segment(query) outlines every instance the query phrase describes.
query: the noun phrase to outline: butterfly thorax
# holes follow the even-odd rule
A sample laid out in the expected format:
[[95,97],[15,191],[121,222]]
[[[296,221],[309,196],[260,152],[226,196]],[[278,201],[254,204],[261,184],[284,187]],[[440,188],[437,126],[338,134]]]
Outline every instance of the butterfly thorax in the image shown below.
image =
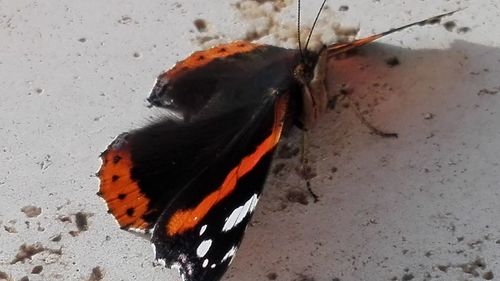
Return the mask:
[[316,124],[321,116],[326,112],[328,101],[328,91],[326,86],[327,58],[327,52],[322,50],[319,53],[305,52],[304,57],[294,69],[294,77],[299,82],[301,89],[301,108],[300,113],[298,116],[298,121],[303,129],[307,130],[313,128]]

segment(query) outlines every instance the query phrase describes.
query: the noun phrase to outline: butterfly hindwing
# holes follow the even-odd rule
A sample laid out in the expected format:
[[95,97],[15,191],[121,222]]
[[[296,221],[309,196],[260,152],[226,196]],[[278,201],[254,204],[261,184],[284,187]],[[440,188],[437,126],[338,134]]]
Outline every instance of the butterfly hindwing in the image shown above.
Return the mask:
[[109,213],[113,214],[120,226],[126,229],[132,228],[140,231],[147,232],[154,224],[155,220],[146,220],[145,217],[148,212],[152,198],[147,196],[141,189],[137,180],[132,176],[131,169],[133,162],[130,147],[128,140],[129,133],[125,133],[118,136],[101,155],[103,163],[98,174],[101,182],[98,194],[106,201]]
[[[283,125],[288,98],[288,94],[281,94],[271,103],[266,104],[251,117],[252,123],[241,131],[212,164],[195,178],[177,195],[164,212],[155,226],[152,239],[156,252],[156,258],[164,263],[169,267],[178,267],[184,279],[188,281],[207,281],[218,280],[226,270],[241,242],[245,229],[260,196],[271,161],[274,149],[280,137]],[[195,194],[197,190],[206,190],[202,196]]]
[[169,202],[202,168],[208,166],[217,152],[237,134],[239,127],[233,125],[246,123],[249,113],[242,109],[239,113],[234,112],[193,123],[176,122],[168,119],[158,121],[146,127],[119,135],[102,155],[103,164],[99,173],[101,181],[100,195],[107,201],[109,212],[113,214],[122,228],[147,231],[152,228]]

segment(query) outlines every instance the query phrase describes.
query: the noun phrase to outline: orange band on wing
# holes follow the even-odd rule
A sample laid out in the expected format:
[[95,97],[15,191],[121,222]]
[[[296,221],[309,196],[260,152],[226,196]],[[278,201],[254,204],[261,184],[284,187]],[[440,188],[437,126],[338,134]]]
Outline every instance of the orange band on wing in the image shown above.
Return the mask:
[[127,149],[122,149],[116,150],[112,148],[108,148],[102,155],[103,164],[98,174],[101,181],[99,195],[106,201],[109,211],[115,218],[122,228],[132,228],[144,230],[150,227],[145,220],[141,217],[148,212],[148,205],[150,200],[142,193],[136,181],[131,178],[130,171],[133,164],[131,160],[130,151]]
[[215,59],[227,57],[239,53],[245,53],[251,51],[261,45],[254,44],[249,42],[241,41],[236,41],[231,43],[219,45],[215,47],[206,50],[200,51],[195,52],[187,58],[182,61],[178,62],[175,66],[161,75],[160,74],[160,78],[171,78],[176,76],[181,73],[190,69],[198,68],[202,66],[207,64]]
[[288,95],[284,95],[279,97],[275,105],[275,118],[273,130],[269,136],[257,147],[255,151],[242,159],[238,165],[229,172],[221,186],[215,191],[211,193],[206,197],[194,208],[175,212],[168,222],[166,229],[167,235],[172,236],[182,233],[193,228],[205,217],[212,207],[233,192],[240,178],[251,171],[264,156],[275,147],[279,140],[282,132],[284,118],[287,106]]
[[331,56],[339,54],[344,53],[350,50],[367,44],[378,39],[379,38],[384,36],[380,34],[376,34],[378,35],[374,35],[347,43],[343,43],[335,44],[332,45],[327,47],[327,51],[329,56]]

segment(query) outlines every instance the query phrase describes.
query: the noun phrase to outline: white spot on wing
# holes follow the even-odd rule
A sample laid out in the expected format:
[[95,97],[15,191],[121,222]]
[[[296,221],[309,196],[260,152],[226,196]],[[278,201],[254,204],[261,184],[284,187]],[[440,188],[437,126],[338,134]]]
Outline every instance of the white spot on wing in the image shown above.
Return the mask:
[[180,273],[181,264],[177,262],[175,264],[174,262],[170,268],[172,269],[175,269],[176,270]]
[[221,262],[222,263],[228,259],[234,256],[238,248],[235,246],[233,246],[225,255],[222,259]]
[[144,235],[146,239],[147,238],[151,235],[144,229],[136,228],[131,227],[126,230],[131,231],[137,233],[135,234]]
[[211,267],[212,269],[216,267],[216,264],[212,264]]
[[250,213],[254,211],[256,207],[258,200],[259,199],[257,195],[256,194],[254,195],[255,197],[256,198],[252,197],[253,199],[250,205],[249,213],[250,211]]
[[157,259],[153,262],[153,266],[159,266],[166,267],[166,260],[164,259]]
[[205,268],[208,264],[209,260],[208,262],[208,259],[205,259],[203,262],[202,267]]
[[152,248],[153,252],[154,258],[156,258],[156,247],[154,243],[151,243]]
[[204,257],[210,248],[213,240],[209,239],[201,242],[197,249],[197,254],[199,258]]
[[254,194],[244,205],[239,207],[234,210],[226,220],[226,221],[223,227],[222,231],[226,232],[237,226],[246,216],[254,210],[258,200],[258,198],[257,194]]
[[199,235],[200,236],[202,236],[205,231],[206,231],[207,225],[203,225],[200,230]]
[[170,268],[173,269],[177,270],[177,271],[180,275],[182,280],[185,281],[186,279],[185,275],[182,273],[181,272],[181,264],[177,262],[175,264],[174,262]]

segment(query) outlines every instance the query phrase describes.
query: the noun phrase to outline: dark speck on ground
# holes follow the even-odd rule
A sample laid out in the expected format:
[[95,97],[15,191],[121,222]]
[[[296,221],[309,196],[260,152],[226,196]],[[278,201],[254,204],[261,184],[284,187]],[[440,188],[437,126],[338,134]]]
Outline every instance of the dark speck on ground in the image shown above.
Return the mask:
[[401,280],[403,281],[407,281],[412,280],[414,279],[414,275],[411,273],[406,273],[408,274],[404,274]]
[[470,27],[462,27],[458,29],[457,32],[460,33],[466,33],[472,30],[471,29]]
[[349,10],[349,6],[345,5],[341,5],[343,6],[340,6],[338,10],[341,11],[348,11]]
[[277,273],[273,272],[269,273],[267,275],[268,280],[276,280],[278,276]]
[[93,268],[89,278],[88,277],[88,281],[98,281],[103,280],[104,276],[104,273],[100,266],[98,266]]
[[308,196],[306,192],[301,190],[296,189],[292,189],[287,192],[287,200],[290,202],[303,204],[301,205],[308,205]]
[[396,66],[400,64],[400,59],[399,61],[398,57],[394,56],[389,58],[388,58],[385,60],[386,64],[390,67],[392,67]]
[[207,29],[207,25],[205,21],[206,20],[200,19],[196,19],[193,23],[197,29],[199,33],[200,32],[205,32]]
[[43,266],[39,265],[37,266],[36,266],[32,269],[31,273],[34,274],[38,274],[42,272],[43,268]]
[[81,212],[79,212],[75,214],[75,222],[77,227],[79,231],[84,231],[88,230],[88,219],[87,221],[88,214]]
[[443,24],[443,25],[445,28],[447,30],[451,32],[456,27],[456,23],[453,21],[448,21]]

